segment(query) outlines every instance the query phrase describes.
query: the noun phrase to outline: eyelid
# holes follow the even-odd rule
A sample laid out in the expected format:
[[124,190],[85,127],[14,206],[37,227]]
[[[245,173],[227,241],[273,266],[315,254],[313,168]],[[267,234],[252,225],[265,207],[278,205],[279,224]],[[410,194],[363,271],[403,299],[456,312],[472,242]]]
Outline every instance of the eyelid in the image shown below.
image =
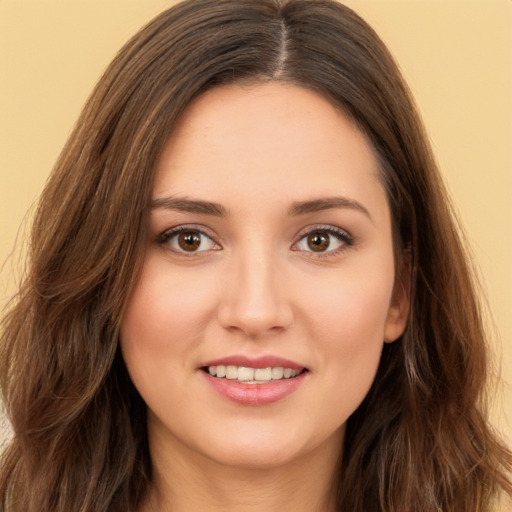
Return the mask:
[[187,224],[185,225],[180,225],[166,229],[158,235],[156,242],[160,245],[163,246],[169,242],[175,236],[185,232],[196,232],[201,235],[208,238],[214,244],[215,248],[193,251],[180,250],[169,246],[164,248],[180,256],[191,257],[202,255],[202,253],[208,252],[214,250],[216,251],[222,248],[215,236],[213,236],[205,227],[192,224]]
[[[299,251],[315,257],[327,257],[337,255],[355,244],[355,238],[346,230],[333,225],[323,224],[318,225],[310,225],[300,230],[296,237],[297,241],[292,244],[292,250]],[[316,232],[323,232],[338,239],[341,243],[341,246],[330,250],[317,252],[313,251],[301,250],[294,248],[295,247],[308,236]]]
[[[316,225],[310,225],[302,228],[295,236],[296,241],[291,245],[291,250],[308,254],[318,258],[338,255],[349,247],[355,245],[355,238],[346,230],[334,225],[326,224],[320,224]],[[209,251],[217,251],[222,249],[222,245],[218,242],[217,237],[211,234],[209,229],[199,225],[193,224],[183,224],[166,229],[158,235],[156,241],[159,245],[163,246],[173,237],[181,233],[190,231],[199,233],[199,234],[208,238],[215,247],[207,249],[187,252],[189,251],[176,249],[169,246],[164,248],[180,256],[187,257],[200,256]],[[297,246],[303,239],[316,232],[323,232],[338,239],[342,243],[339,247],[325,251],[321,251],[317,252],[298,249]]]

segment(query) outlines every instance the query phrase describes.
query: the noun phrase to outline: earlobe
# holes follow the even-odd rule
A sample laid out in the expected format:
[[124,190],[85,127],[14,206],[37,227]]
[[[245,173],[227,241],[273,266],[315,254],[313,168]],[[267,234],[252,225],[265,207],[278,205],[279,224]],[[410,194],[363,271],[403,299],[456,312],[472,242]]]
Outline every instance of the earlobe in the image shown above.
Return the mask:
[[396,277],[393,291],[386,321],[384,332],[384,342],[389,343],[393,342],[401,336],[405,330],[409,318],[410,304],[411,274],[411,251],[409,247],[403,253],[401,259],[398,273]]

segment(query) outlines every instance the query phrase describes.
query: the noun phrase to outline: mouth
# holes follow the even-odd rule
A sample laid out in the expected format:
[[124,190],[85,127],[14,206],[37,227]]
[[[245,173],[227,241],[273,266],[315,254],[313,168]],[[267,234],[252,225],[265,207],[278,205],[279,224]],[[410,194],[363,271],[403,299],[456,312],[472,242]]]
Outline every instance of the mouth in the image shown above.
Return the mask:
[[214,378],[247,384],[267,384],[273,382],[292,379],[308,371],[306,368],[294,368],[279,366],[269,366],[264,368],[258,367],[227,365],[212,365],[200,368]]
[[242,406],[264,406],[281,401],[306,385],[310,370],[298,362],[275,355],[269,354],[254,357],[243,354],[233,354],[220,358],[203,362],[198,369],[212,389],[225,399]]

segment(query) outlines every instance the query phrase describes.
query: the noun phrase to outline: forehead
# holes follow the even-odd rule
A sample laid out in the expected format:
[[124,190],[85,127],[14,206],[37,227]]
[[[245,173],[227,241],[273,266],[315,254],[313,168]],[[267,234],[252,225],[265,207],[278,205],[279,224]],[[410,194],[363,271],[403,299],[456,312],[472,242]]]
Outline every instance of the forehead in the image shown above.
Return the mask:
[[237,196],[248,195],[269,201],[274,198],[307,199],[309,195],[329,196],[334,192],[359,196],[383,195],[384,191],[378,179],[379,167],[371,146],[366,137],[346,115],[317,93],[289,84],[271,82],[258,85],[231,85],[214,88],[197,97],[186,109],[171,133],[159,160],[154,186],[153,197],[171,194],[202,196],[212,200],[235,200]]

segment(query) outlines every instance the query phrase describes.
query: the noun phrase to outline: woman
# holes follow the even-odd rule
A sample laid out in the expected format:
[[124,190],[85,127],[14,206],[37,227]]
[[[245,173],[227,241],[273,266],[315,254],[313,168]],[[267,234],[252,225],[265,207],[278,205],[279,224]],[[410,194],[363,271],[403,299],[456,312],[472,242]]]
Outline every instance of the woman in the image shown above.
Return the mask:
[[191,0],[162,13],[123,48],[94,90],[43,194],[33,228],[30,271],[4,324],[1,363],[2,391],[15,436],[3,455],[0,490],[2,508],[11,511],[291,510],[488,511],[501,490],[512,496],[510,452],[494,436],[485,417],[486,343],[472,277],[426,137],[406,87],[390,55],[373,31],[347,7],[328,1]]

